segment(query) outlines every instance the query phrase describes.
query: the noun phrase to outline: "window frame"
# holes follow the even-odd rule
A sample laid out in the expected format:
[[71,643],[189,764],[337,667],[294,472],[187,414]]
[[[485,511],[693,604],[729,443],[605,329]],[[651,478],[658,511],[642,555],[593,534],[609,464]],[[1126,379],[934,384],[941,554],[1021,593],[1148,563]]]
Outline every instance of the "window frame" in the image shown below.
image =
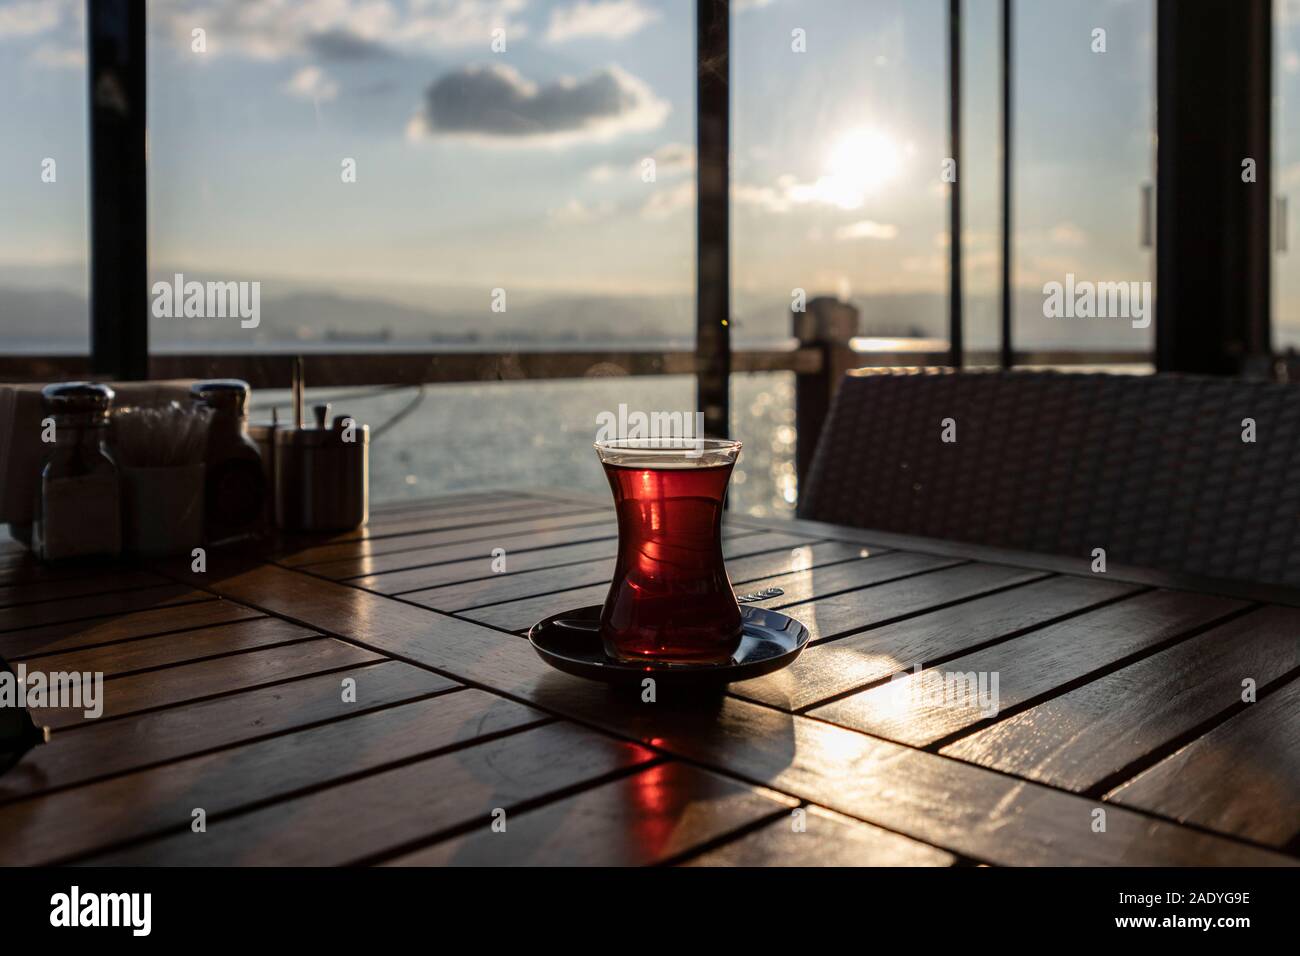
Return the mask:
[[[139,379],[162,370],[181,375],[207,366],[261,381],[279,378],[290,363],[267,355],[182,356],[148,351],[147,237],[146,5],[130,0],[87,0],[88,79],[90,120],[90,190],[91,354],[88,362],[26,359],[30,371],[77,367],[107,378]],[[629,362],[641,374],[694,365],[699,403],[710,434],[725,435],[729,427],[730,371],[783,367],[814,375],[807,342],[789,353],[786,364],[771,350],[738,361],[730,340],[730,104],[729,91],[730,3],[726,0],[696,0],[696,62],[697,146],[696,340],[694,353],[648,352]],[[1015,0],[1000,0],[1001,64],[1001,330],[997,353],[969,353],[964,350],[962,296],[961,187],[954,182],[949,192],[949,350],[945,353],[859,353],[865,364],[914,364],[930,359],[959,368],[965,365],[1057,364],[1066,359],[1092,365],[1127,357],[1173,371],[1178,362],[1159,343],[1174,335],[1176,316],[1157,314],[1157,353],[1084,352],[1016,353],[1012,337],[1013,167],[1012,61]],[[441,361],[435,353],[359,356],[364,372],[404,382],[463,380],[466,360],[479,370],[509,353],[484,352],[461,361]],[[949,145],[954,158],[961,158],[962,0],[948,0],[947,39]],[[1157,115],[1175,91],[1172,48],[1179,40],[1173,0],[1157,0]],[[1170,209],[1169,171],[1194,160],[1195,145],[1162,138],[1156,200],[1161,209]],[[1157,277],[1171,276],[1179,241],[1165,229],[1157,246]],[[1266,307],[1262,338],[1256,309],[1239,320],[1254,342],[1268,341]],[[566,360],[550,368],[532,363],[540,377],[563,377],[580,363]],[[314,357],[312,364],[343,375],[344,355]],[[1270,95],[1251,102],[1252,111],[1262,113],[1269,138]],[[1249,17],[1272,16],[1268,0],[1251,0]],[[114,87],[125,92],[125,100],[101,96],[95,91]],[[1262,226],[1264,258],[1269,258],[1267,213]],[[0,360],[0,370],[13,371],[23,359]],[[1223,352],[1226,342],[1205,342],[1205,350]],[[1229,62],[1222,69],[1241,68],[1241,63]],[[1261,245],[1251,233],[1252,250]]]

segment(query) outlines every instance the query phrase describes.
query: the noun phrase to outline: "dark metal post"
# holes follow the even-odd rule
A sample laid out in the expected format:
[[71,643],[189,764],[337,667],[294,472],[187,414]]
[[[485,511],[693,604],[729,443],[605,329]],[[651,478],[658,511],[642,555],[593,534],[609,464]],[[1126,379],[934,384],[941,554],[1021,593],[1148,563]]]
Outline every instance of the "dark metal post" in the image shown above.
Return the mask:
[[961,177],[965,173],[962,165],[961,132],[962,89],[961,78],[961,0],[949,0],[948,25],[949,121],[949,151],[954,164],[955,175],[950,185],[949,315],[950,363],[955,368],[962,367],[964,355],[963,328]]
[[854,305],[828,297],[817,297],[807,303],[805,312],[792,312],[792,332],[801,346],[818,348],[822,354],[821,367],[815,374],[797,374],[795,400],[796,418],[795,459],[797,480],[801,488],[811,465],[816,445],[829,412],[836,392],[847,371],[862,363],[851,342],[860,332],[860,314]]
[[1014,14],[1012,0],[1001,0],[1001,125],[1002,195],[1001,315],[1000,364],[1003,369],[1010,369],[1014,363],[1012,328],[1012,300],[1014,292],[1012,285],[1012,231],[1013,227],[1012,214],[1012,21]]
[[1212,374],[1267,373],[1270,351],[1270,280],[1272,16],[1271,0],[1201,0],[1194,4],[1160,0],[1157,8],[1156,363],[1158,370]]
[[90,208],[90,298],[92,369],[97,375],[122,379],[148,378],[148,318],[146,185],[145,4],[134,0],[87,0]]
[[696,304],[697,402],[704,415],[705,434],[715,438],[729,435],[730,313],[729,239],[729,5],[727,0],[697,0],[697,283]]

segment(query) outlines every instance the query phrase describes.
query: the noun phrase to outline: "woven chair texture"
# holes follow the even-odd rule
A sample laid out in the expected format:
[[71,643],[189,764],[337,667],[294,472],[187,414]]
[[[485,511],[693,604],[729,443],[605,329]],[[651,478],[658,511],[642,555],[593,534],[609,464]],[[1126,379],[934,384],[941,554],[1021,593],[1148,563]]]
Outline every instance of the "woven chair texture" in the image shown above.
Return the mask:
[[[1088,558],[1095,547],[1105,548],[1108,563],[1300,587],[1300,389],[1289,385],[1194,376],[860,369],[845,376],[822,433],[800,498],[799,517],[874,529]],[[945,418],[955,422],[956,442],[941,441]],[[1255,442],[1242,441],[1246,418],[1255,422]]]

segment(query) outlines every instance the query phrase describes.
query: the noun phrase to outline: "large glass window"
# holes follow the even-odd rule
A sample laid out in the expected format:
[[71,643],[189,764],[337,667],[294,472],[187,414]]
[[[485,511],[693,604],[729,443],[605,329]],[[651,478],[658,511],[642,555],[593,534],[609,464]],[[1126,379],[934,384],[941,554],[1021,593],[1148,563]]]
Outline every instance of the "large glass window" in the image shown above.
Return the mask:
[[621,3],[424,0],[301,3],[158,0],[149,4],[150,281],[260,281],[260,320],[255,329],[219,319],[153,318],[150,337],[154,350],[478,347],[497,350],[694,341],[694,7],[690,0],[627,0]]
[[[1017,351],[1053,349],[1149,352],[1154,344],[1152,257],[1144,225],[1154,174],[1155,0],[1132,0],[1103,4],[1088,0],[1055,0],[1049,3],[1014,3],[1013,64],[1013,342]],[[1095,307],[1085,307],[1090,283]],[[1124,309],[1119,286],[1130,300]]]
[[861,313],[863,336],[947,339],[947,190],[941,176],[947,150],[946,5],[942,0],[808,0],[798,3],[749,3],[732,5],[732,253],[734,341],[737,345],[788,337],[795,289],[809,298],[828,294],[857,305]]
[[78,0],[40,0],[0,4],[0,114],[4,120],[0,139],[0,305],[0,353],[86,354],[89,350],[87,247],[87,112],[84,4]]
[[1274,7],[1274,70],[1275,108],[1273,120],[1274,188],[1277,199],[1274,209],[1273,227],[1276,253],[1273,271],[1273,349],[1280,351],[1300,347],[1300,270],[1295,267],[1295,258],[1300,252],[1292,248],[1295,237],[1299,235],[1290,223],[1295,210],[1300,209],[1292,199],[1300,197],[1300,123],[1295,119],[1300,106],[1300,4],[1294,0],[1277,0]]
[[1001,0],[963,0],[961,11],[962,45],[962,166],[960,173],[962,206],[963,330],[965,347],[968,351],[997,354],[1001,343],[1001,201],[1002,197],[1001,162]]

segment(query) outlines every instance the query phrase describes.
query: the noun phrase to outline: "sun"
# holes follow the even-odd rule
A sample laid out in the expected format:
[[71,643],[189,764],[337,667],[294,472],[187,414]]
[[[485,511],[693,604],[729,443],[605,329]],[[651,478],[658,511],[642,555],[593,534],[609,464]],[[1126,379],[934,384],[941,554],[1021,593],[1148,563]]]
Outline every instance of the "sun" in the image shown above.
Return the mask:
[[845,209],[860,207],[868,196],[897,176],[901,166],[901,151],[893,138],[883,131],[869,128],[858,128],[845,133],[832,147],[827,155],[825,175],[819,178],[814,187],[818,199]]

